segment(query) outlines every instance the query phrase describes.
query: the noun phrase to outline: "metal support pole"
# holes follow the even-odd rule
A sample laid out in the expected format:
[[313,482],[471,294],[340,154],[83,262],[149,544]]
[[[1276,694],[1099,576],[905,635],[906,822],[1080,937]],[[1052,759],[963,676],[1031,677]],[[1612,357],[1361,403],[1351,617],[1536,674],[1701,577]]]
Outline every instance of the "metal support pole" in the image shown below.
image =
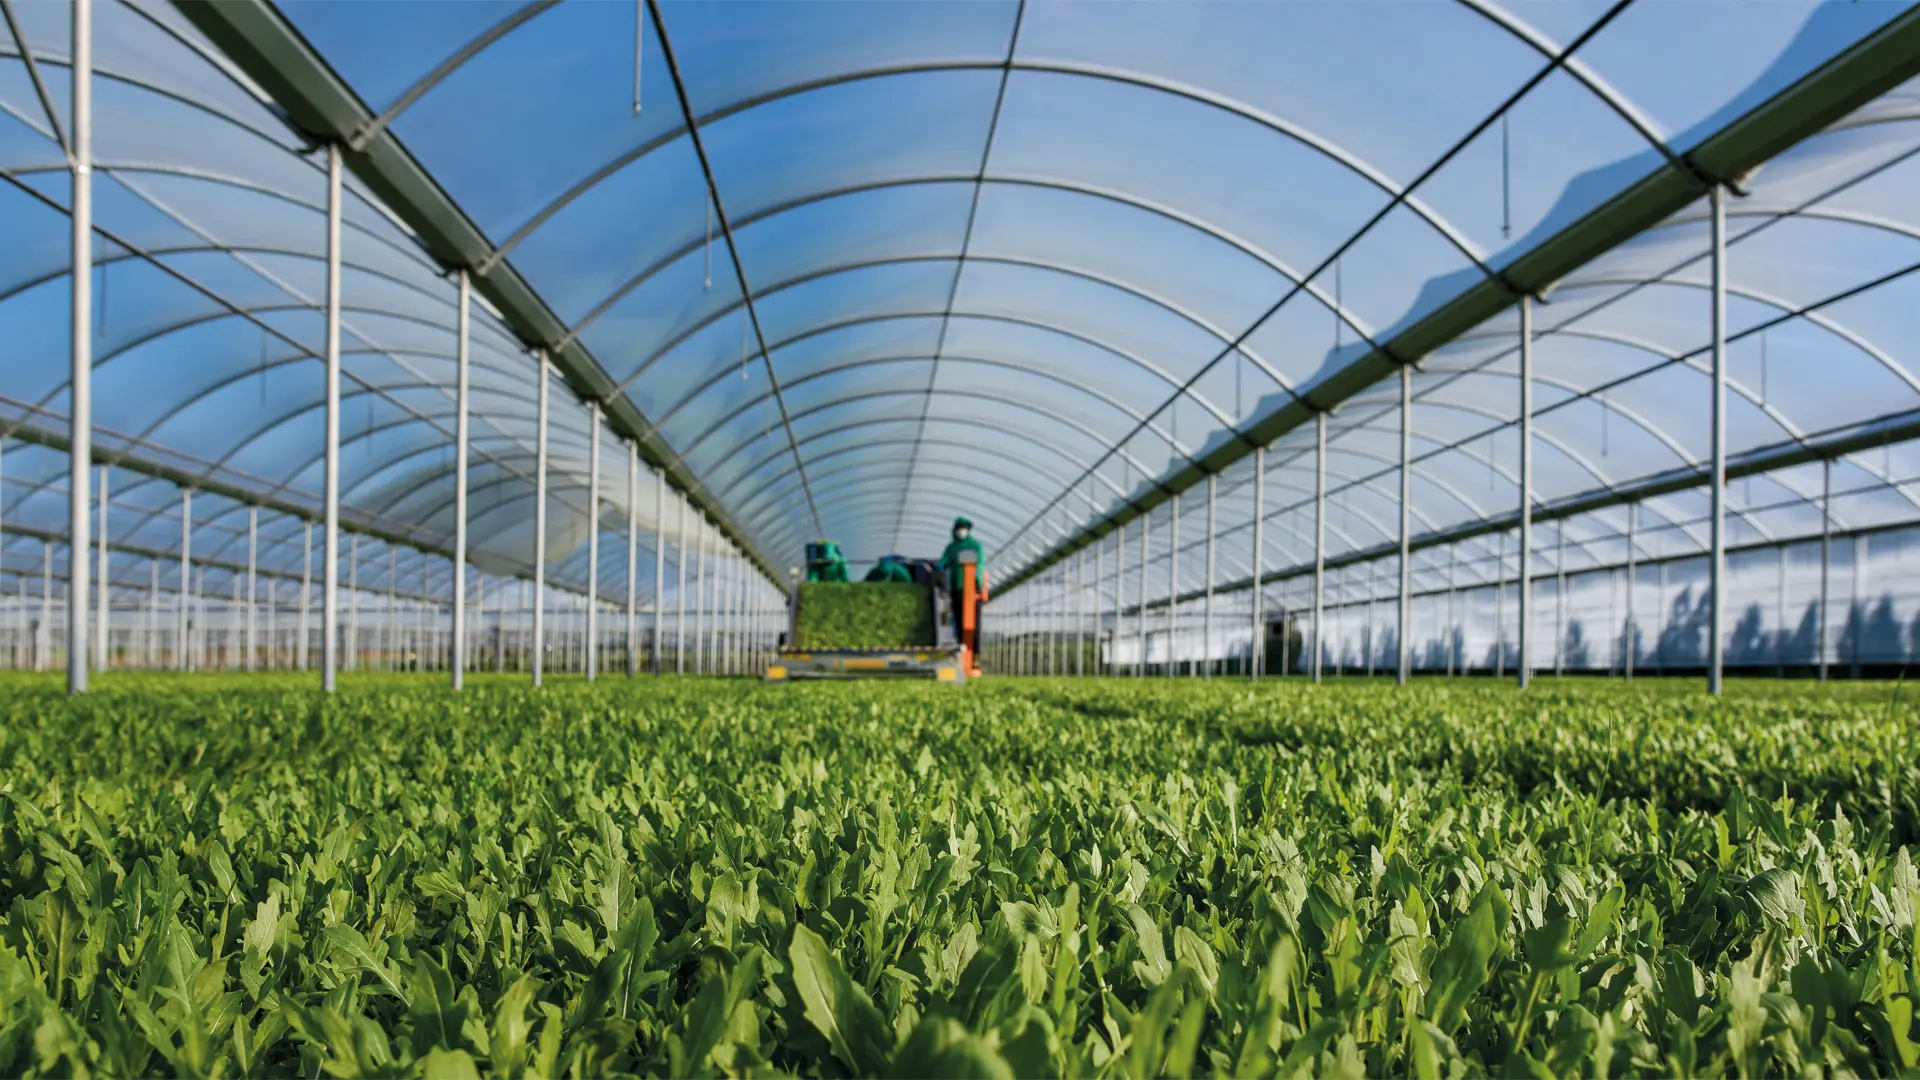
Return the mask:
[[1504,678],[1505,646],[1505,600],[1506,594],[1505,561],[1506,533],[1503,529],[1499,534],[1494,580],[1495,598],[1495,621],[1494,672],[1497,679]]
[[71,244],[71,337],[69,495],[68,691],[76,695],[88,689],[88,564],[90,513],[89,472],[91,468],[92,268],[93,223],[92,216],[91,99],[92,82],[92,0],[73,0],[71,15],[71,197],[70,204]]
[[96,596],[94,630],[94,664],[103,671],[110,667],[110,619],[108,526],[109,522],[109,467],[103,464],[98,467],[97,527],[98,533],[95,572]]
[[628,454],[627,577],[625,634],[624,643],[626,676],[631,679],[638,674],[637,629],[638,511],[637,506],[639,494],[639,460],[636,442],[628,441]]
[[312,555],[312,521],[303,519],[303,554],[298,623],[298,645],[295,658],[297,669],[303,672],[309,668],[310,634],[310,606]]
[[401,644],[398,625],[398,615],[396,598],[397,586],[397,549],[389,543],[388,586],[384,623],[378,640],[384,639],[383,648],[386,670],[391,671],[399,670]]
[[1314,554],[1312,617],[1313,653],[1311,668],[1312,680],[1318,684],[1323,678],[1325,575],[1326,463],[1326,412],[1316,412]]
[[1204,678],[1210,678],[1213,672],[1214,614],[1214,592],[1216,576],[1216,551],[1217,523],[1216,510],[1217,474],[1210,473],[1207,478],[1205,567],[1206,573],[1203,601],[1203,650]]
[[[348,647],[345,659],[347,670],[356,670],[359,665],[359,659],[362,643],[359,632],[362,600],[358,586],[358,574],[360,566],[358,555],[358,534],[349,534],[348,577],[348,592],[350,603],[348,614]],[[204,580],[204,567],[202,573]]]
[[1519,501],[1520,505],[1518,567],[1518,619],[1516,672],[1519,686],[1522,690],[1529,686],[1532,666],[1530,654],[1531,606],[1531,537],[1533,502],[1532,479],[1534,430],[1532,372],[1533,335],[1532,330],[1532,298],[1524,294],[1520,299],[1520,410],[1521,428]]
[[1410,565],[1411,427],[1412,365],[1402,365],[1400,372],[1399,562],[1397,629],[1397,684],[1404,686],[1408,682],[1411,668],[1411,569]]
[[1828,681],[1829,595],[1831,552],[1831,470],[1832,462],[1830,458],[1822,461],[1823,468],[1821,552],[1820,591],[1818,620],[1817,661],[1819,682]]
[[340,657],[338,596],[340,524],[340,460],[339,451],[341,402],[340,395],[341,361],[339,324],[341,307],[341,150],[337,143],[328,146],[328,194],[325,340],[324,524],[323,529],[322,644],[322,687],[325,692],[334,692]]
[[1086,603],[1085,548],[1075,551],[1073,574],[1075,585],[1074,648],[1074,675],[1081,678],[1085,676],[1085,642],[1084,638]]
[[1637,503],[1629,503],[1627,507],[1628,520],[1627,524],[1626,581],[1623,671],[1625,680],[1632,681],[1637,651],[1637,633],[1635,595],[1637,580]]
[[600,404],[593,400],[589,405],[588,439],[589,443],[588,524],[588,578],[585,604],[584,672],[589,683],[597,678],[599,645],[597,615],[599,594],[598,589],[600,518]]
[[675,625],[675,669],[677,676],[686,674],[685,654],[686,634],[686,602],[689,508],[686,493],[680,493],[678,500],[678,542],[676,548],[676,569],[677,575]]
[[[1104,614],[1100,605],[1104,587],[1104,538],[1093,543],[1094,563],[1093,593],[1090,599],[1093,627],[1092,643],[1094,672],[1097,676],[1101,671]],[[1107,674],[1111,675],[1111,652],[1106,657],[1109,663]]]
[[1124,589],[1125,543],[1125,529],[1123,525],[1114,530],[1116,547],[1115,570],[1113,592],[1113,614],[1110,656],[1110,674],[1117,677],[1120,672],[1118,653],[1123,631],[1121,623],[1122,597]]
[[1170,679],[1176,675],[1176,639],[1179,586],[1180,497],[1176,495],[1170,499],[1169,568],[1169,588],[1166,625],[1167,648],[1166,675]]
[[180,585],[178,595],[177,628],[174,660],[176,669],[183,672],[189,670],[187,643],[189,631],[189,611],[187,599],[190,590],[191,572],[192,508],[191,500],[192,488],[181,488],[181,501]]
[[1150,539],[1150,516],[1143,513],[1140,518],[1141,531],[1137,586],[1137,601],[1136,624],[1138,629],[1140,653],[1139,660],[1134,672],[1136,678],[1145,677],[1148,661],[1147,592]]
[[1717,184],[1710,191],[1712,276],[1711,313],[1712,386],[1711,421],[1711,541],[1709,573],[1711,595],[1709,622],[1708,693],[1718,696],[1721,692],[1724,651],[1723,615],[1724,611],[1726,483],[1726,341],[1725,188]]
[[455,531],[452,561],[452,658],[450,674],[452,688],[457,691],[463,689],[468,650],[466,599],[466,568],[469,524],[468,518],[470,420],[470,326],[471,286],[469,273],[463,268],[457,272],[458,298],[456,356],[457,363],[455,457]]
[[665,546],[665,502],[666,484],[663,472],[655,468],[654,477],[656,486],[655,557],[655,571],[652,608],[652,639],[649,650],[651,673],[657,677],[661,672],[660,652],[662,643],[664,592]]
[[547,540],[548,448],[550,381],[547,358],[543,350],[535,353],[537,376],[536,487],[532,629],[531,655],[530,659],[532,683],[537,687],[543,685],[545,637],[544,604]]
[[257,567],[258,535],[258,505],[248,505],[248,536],[246,586],[246,618],[245,667],[249,672],[257,669],[258,636]]
[[1257,680],[1262,674],[1265,632],[1263,607],[1264,496],[1265,447],[1256,446],[1254,454],[1253,478],[1252,579],[1251,599],[1252,625],[1249,671],[1250,679]]
[[1565,518],[1556,521],[1556,552],[1555,563],[1556,581],[1554,655],[1554,671],[1556,678],[1564,674],[1565,646],[1564,640],[1566,617],[1566,581],[1564,561],[1565,551]]

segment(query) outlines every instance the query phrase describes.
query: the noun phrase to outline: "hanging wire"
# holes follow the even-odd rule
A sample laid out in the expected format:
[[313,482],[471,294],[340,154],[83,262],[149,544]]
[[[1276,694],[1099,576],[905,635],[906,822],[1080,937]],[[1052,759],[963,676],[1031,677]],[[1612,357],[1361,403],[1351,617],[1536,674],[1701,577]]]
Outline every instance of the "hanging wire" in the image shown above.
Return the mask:
[[1760,402],[1763,407],[1767,404],[1768,394],[1768,331],[1762,330],[1760,337]]
[[260,371],[260,404],[264,409],[267,399],[267,375],[268,335],[264,325],[260,333],[259,367]]
[[1599,395],[1598,400],[1601,410],[1600,425],[1601,447],[1601,453],[1603,457],[1609,456],[1609,422],[1611,410],[1606,403],[1604,395]]
[[1503,238],[1510,237],[1511,232],[1510,144],[1508,114],[1505,110],[1501,114],[1501,163],[1502,185],[1502,225],[1501,229]]
[[743,381],[748,378],[748,313],[745,305],[743,304],[741,313],[740,358],[740,375]]
[[639,115],[639,56],[641,49],[647,42],[647,0],[634,0],[634,115]]
[[703,205],[705,228],[705,277],[703,283],[703,290],[710,290],[712,285],[712,202],[710,197],[703,197]]

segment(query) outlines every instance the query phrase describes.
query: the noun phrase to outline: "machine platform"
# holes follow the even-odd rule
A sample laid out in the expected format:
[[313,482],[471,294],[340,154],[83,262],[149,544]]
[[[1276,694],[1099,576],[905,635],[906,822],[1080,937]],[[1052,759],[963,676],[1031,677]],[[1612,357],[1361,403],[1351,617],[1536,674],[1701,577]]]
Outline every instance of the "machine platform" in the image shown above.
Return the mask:
[[964,683],[967,676],[962,649],[955,645],[924,648],[892,649],[778,650],[766,672],[767,681],[811,679],[894,677],[901,678],[927,678],[943,682]]

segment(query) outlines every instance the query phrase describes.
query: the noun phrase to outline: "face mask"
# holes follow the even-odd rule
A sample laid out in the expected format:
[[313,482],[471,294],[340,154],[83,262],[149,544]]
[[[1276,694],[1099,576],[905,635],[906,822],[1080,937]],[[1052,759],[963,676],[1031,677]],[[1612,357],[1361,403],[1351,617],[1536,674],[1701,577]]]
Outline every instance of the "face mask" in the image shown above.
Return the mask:
[[965,528],[956,528],[953,535],[956,540],[965,539],[969,534],[969,530]]

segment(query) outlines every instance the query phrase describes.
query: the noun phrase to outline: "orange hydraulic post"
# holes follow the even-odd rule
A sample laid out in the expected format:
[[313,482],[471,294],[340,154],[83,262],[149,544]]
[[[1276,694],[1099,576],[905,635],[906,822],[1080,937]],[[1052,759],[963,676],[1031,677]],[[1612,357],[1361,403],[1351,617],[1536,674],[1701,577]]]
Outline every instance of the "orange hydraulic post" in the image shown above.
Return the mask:
[[980,599],[978,584],[978,566],[971,561],[962,564],[961,617],[961,630],[962,662],[970,678],[982,675],[975,662],[978,654],[977,640],[978,634],[978,606]]

